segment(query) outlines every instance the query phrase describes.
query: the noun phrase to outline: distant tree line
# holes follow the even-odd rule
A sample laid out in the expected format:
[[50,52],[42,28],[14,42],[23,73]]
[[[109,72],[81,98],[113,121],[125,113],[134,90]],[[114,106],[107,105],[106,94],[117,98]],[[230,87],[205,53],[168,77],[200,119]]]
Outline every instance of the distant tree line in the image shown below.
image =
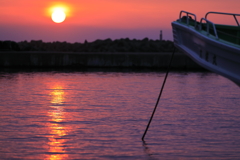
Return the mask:
[[88,42],[86,39],[84,43],[79,43],[57,42],[59,41],[53,42],[44,42],[41,40],[33,40],[29,42],[27,41],[18,42],[10,41],[0,41],[0,51],[7,51],[11,50],[16,51],[49,51],[72,52],[168,52],[173,51],[174,47],[174,45],[172,41],[160,40],[151,40],[147,38],[140,40],[125,38],[126,39],[122,39],[110,40],[112,39],[99,40],[99,39],[92,42]]

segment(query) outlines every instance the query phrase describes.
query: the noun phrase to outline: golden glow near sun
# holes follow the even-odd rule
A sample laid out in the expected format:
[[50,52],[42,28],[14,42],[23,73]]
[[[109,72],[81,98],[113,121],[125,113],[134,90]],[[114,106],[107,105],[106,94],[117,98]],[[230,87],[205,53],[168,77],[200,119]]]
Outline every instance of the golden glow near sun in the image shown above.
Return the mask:
[[53,2],[53,3],[51,2],[46,9],[46,16],[48,17],[50,16],[53,22],[57,23],[61,23],[65,21],[67,17],[68,18],[72,16],[73,8],[71,4],[58,2]]
[[66,18],[66,15],[63,8],[54,8],[53,11],[52,16],[51,14],[52,19],[55,23],[59,23],[63,22]]

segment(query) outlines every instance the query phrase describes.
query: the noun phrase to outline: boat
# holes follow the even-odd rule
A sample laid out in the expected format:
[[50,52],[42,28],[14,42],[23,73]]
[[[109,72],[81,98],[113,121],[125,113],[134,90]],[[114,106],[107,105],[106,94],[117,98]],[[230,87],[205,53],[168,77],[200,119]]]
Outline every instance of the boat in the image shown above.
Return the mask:
[[[193,60],[201,66],[209,70],[225,77],[236,83],[240,88],[240,25],[237,19],[240,14],[217,12],[207,12],[204,18],[202,18],[198,21],[196,15],[192,13],[185,11],[180,11],[179,18],[178,20],[172,22],[172,27],[174,42],[175,47],[187,55]],[[214,16],[221,16],[234,18],[236,25],[222,24],[215,23],[209,20],[209,15],[214,14]]]

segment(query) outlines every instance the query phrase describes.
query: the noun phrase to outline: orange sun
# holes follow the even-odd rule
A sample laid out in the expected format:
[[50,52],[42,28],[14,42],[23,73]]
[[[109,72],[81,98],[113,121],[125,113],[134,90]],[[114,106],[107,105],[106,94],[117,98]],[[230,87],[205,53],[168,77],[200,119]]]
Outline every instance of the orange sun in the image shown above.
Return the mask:
[[52,13],[51,17],[54,22],[57,23],[62,23],[66,18],[66,13],[65,13],[63,8],[55,8]]

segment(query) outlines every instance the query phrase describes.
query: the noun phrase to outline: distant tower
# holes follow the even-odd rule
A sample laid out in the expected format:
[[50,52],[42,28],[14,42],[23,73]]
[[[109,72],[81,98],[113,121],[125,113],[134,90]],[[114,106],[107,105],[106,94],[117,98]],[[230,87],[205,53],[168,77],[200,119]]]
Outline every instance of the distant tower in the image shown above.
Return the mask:
[[162,41],[162,30],[160,30],[160,41]]

